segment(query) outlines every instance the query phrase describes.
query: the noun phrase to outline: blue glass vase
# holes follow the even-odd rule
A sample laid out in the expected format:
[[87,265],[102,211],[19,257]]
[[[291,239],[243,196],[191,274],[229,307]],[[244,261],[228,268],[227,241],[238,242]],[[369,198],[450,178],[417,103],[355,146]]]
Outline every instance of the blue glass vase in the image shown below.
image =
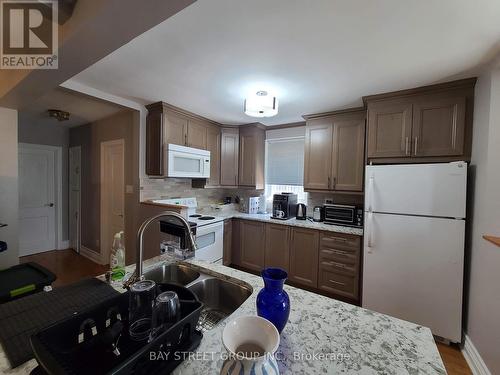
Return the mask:
[[261,274],[265,284],[264,288],[259,291],[256,302],[258,316],[262,317],[272,322],[280,333],[282,332],[288,320],[290,309],[290,302],[288,294],[283,289],[284,282],[287,278],[287,272],[279,268],[265,268]]

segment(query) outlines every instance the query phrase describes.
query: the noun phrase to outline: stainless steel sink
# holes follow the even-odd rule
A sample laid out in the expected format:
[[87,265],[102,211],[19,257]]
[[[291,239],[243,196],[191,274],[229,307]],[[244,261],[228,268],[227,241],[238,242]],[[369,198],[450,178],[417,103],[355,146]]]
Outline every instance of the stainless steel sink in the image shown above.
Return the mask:
[[189,267],[182,264],[166,264],[151,270],[144,273],[144,278],[148,280],[152,280],[158,283],[175,283],[180,285],[185,286],[191,283],[200,277],[200,273],[193,269]]
[[244,301],[248,299],[252,292],[251,287],[247,287],[228,281],[202,274],[202,278],[187,287],[195,294],[204,305],[198,324],[197,329],[204,331],[211,329],[237,309]]
[[186,264],[173,263],[175,264],[165,264],[161,266],[150,270],[144,273],[144,278],[159,283],[174,283],[185,286],[193,292],[204,305],[198,322],[197,329],[204,331],[211,329],[237,309],[252,294],[253,290],[251,286],[245,286],[207,274],[199,272]]

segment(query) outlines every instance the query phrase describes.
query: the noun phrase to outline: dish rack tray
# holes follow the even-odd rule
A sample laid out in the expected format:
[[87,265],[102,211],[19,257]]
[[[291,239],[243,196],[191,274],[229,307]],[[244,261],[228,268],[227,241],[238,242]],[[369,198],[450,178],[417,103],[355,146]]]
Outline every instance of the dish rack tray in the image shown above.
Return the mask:
[[[169,373],[184,359],[180,353],[188,353],[198,346],[202,336],[196,327],[203,305],[192,292],[186,288],[172,284],[157,284],[158,293],[171,290],[178,294],[181,304],[181,318],[151,342],[132,340],[128,333],[129,324],[128,319],[129,291],[124,293],[51,325],[31,336],[31,344],[35,357],[39,364],[47,373],[56,375],[63,374],[75,375],[126,374],[144,374]],[[119,356],[114,354],[111,347],[104,339],[106,330],[120,319],[124,328],[118,342]],[[158,353],[162,351],[163,355],[159,361],[157,356],[151,356],[153,352]],[[95,322],[94,328],[85,326],[84,322]],[[164,353],[170,353],[167,361]],[[86,328],[81,332],[83,323]]]

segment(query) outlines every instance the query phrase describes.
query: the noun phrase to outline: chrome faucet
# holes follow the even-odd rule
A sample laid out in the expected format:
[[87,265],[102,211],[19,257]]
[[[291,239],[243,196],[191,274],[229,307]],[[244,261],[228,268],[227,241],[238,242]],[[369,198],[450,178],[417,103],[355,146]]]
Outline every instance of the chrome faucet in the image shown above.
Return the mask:
[[129,279],[123,285],[127,288],[135,282],[143,279],[143,249],[144,245],[143,236],[145,231],[149,226],[152,223],[162,218],[170,217],[174,217],[180,220],[188,234],[187,249],[188,247],[189,254],[186,258],[194,256],[194,252],[198,249],[193,234],[192,235],[190,224],[184,216],[172,211],[166,211],[148,219],[143,222],[138,231],[136,249],[136,269]]

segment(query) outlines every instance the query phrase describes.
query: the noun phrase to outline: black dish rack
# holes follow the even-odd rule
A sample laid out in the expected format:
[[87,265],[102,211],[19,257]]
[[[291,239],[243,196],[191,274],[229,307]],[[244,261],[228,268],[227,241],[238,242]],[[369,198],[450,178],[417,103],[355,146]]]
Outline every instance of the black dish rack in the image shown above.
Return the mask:
[[[74,375],[127,374],[168,374],[183,361],[184,355],[194,350],[200,343],[202,335],[196,328],[203,305],[189,289],[172,284],[157,284],[158,293],[171,290],[178,294],[181,304],[181,316],[179,320],[151,342],[144,341],[140,342],[132,340],[128,334],[128,314],[129,292],[124,293],[43,329],[31,337],[31,344],[36,360],[46,373],[55,375],[64,374]],[[118,342],[119,356],[115,355],[105,338],[108,332],[119,320],[123,328]]]

